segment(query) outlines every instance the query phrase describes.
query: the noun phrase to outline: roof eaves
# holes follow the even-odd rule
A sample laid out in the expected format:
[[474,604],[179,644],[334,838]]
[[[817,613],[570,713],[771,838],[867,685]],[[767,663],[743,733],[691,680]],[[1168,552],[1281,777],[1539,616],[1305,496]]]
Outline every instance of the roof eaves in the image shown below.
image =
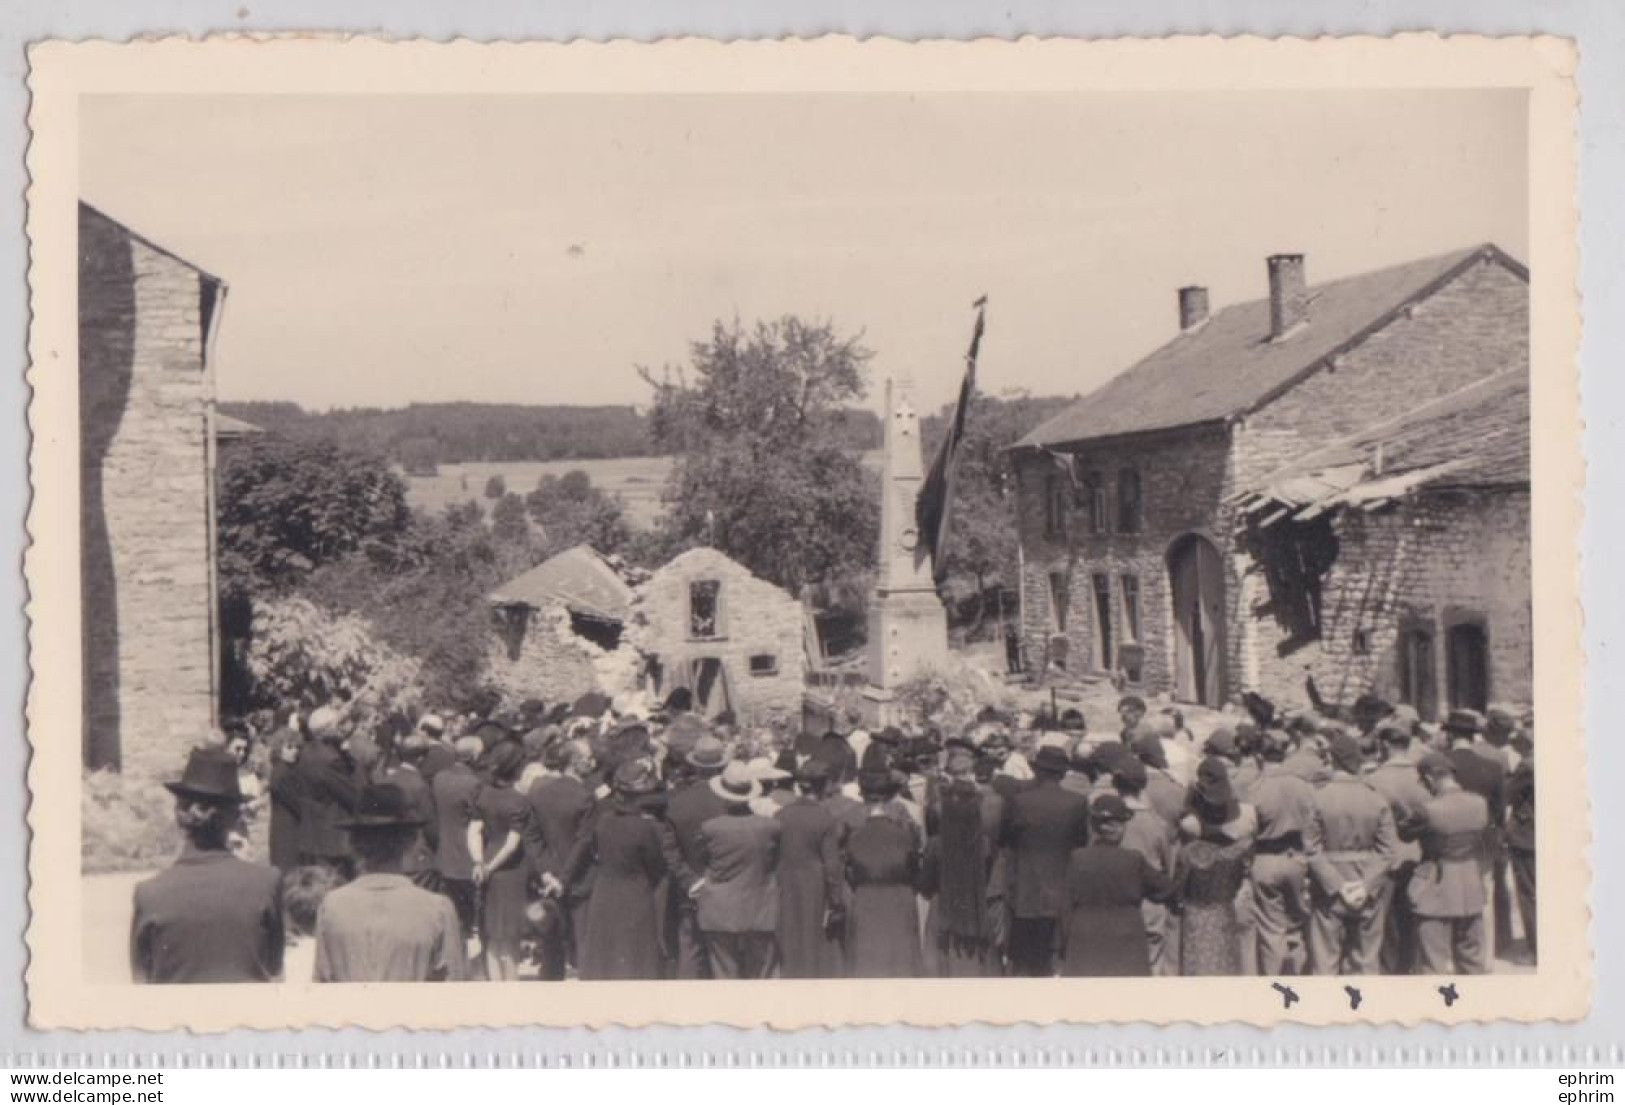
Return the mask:
[[1066,451],[1076,446],[1086,444],[1092,447],[1114,445],[1131,440],[1181,435],[1194,430],[1228,425],[1235,418],[1234,414],[1169,425],[1091,437],[1070,438],[1046,443],[1031,443],[1020,441],[1004,448],[1002,452],[1015,453],[1019,451],[1048,452]]

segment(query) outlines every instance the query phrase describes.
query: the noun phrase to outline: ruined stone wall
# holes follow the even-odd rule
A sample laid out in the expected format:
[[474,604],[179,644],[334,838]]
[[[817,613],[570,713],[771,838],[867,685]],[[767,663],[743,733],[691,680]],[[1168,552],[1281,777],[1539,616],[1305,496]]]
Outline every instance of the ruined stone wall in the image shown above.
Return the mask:
[[524,607],[503,615],[505,619],[522,618],[517,625],[493,615],[493,634],[487,658],[487,676],[508,700],[519,701],[538,697],[549,704],[574,701],[579,696],[600,687],[594,662],[605,650],[571,632],[569,610],[557,606],[542,610]]
[[1317,687],[1328,700],[1348,705],[1363,692],[1372,689],[1390,701],[1401,700],[1399,640],[1401,626],[1418,625],[1431,631],[1436,703],[1441,711],[1449,707],[1446,640],[1450,626],[1466,622],[1482,625],[1488,641],[1490,699],[1527,704],[1532,694],[1531,563],[1528,490],[1427,493],[1404,505],[1378,513],[1344,512],[1337,521],[1339,556],[1323,583],[1321,635],[1313,647],[1283,659],[1266,648],[1260,690],[1284,703],[1302,703],[1305,673],[1313,673]]
[[[804,694],[806,661],[803,634],[803,608],[799,601],[713,549],[701,548],[688,551],[655,572],[634,598],[628,635],[634,646],[657,659],[664,673],[699,659],[715,658],[723,664],[734,709],[742,723],[761,722],[773,717],[799,718]],[[716,635],[701,640],[690,636],[690,583],[701,580],[720,581],[721,613]],[[773,656],[777,669],[771,674],[751,674],[752,656]],[[663,695],[671,687],[669,681],[660,688]]]
[[204,359],[204,278],[196,270],[144,243],[110,220],[81,206],[79,220],[79,365],[81,444],[81,564],[84,662],[83,751],[87,766],[113,766],[149,777],[169,777],[181,767],[186,751],[209,736],[213,671],[206,435],[209,381]]

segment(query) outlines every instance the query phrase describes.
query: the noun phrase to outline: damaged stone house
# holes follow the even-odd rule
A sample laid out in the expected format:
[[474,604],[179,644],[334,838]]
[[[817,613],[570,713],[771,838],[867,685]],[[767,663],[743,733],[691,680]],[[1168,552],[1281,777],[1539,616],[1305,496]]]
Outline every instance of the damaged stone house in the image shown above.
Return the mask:
[[716,550],[702,547],[683,553],[659,569],[639,587],[632,608],[629,637],[647,659],[647,688],[662,700],[681,687],[691,691],[694,711],[709,718],[731,709],[743,724],[755,724],[775,718],[800,718],[807,666],[802,603]]
[[1266,684],[1310,675],[1327,701],[1347,702],[1369,689],[1391,702],[1409,702],[1428,720],[1460,706],[1483,711],[1492,699],[1524,705],[1532,701],[1529,379],[1526,371],[1513,368],[1294,460],[1237,498],[1245,542],[1271,594],[1272,608],[1297,610],[1290,634],[1277,634],[1275,652],[1290,664]]
[[[1352,536],[1356,527],[1395,525],[1384,515],[1338,510],[1317,526],[1346,526],[1350,537],[1290,543],[1251,506],[1276,472],[1328,443],[1386,423],[1492,377],[1528,373],[1528,272],[1495,245],[1487,244],[1323,283],[1308,285],[1304,257],[1280,254],[1267,259],[1267,296],[1210,313],[1207,289],[1193,285],[1177,291],[1178,332],[1173,339],[1019,441],[1010,454],[1017,496],[1023,646],[1033,666],[1060,667],[1072,676],[1118,676],[1128,685],[1215,707],[1249,688],[1284,702],[1303,702],[1310,674],[1327,700],[1347,702],[1372,685],[1404,689],[1385,625],[1367,624],[1359,638],[1340,620],[1332,643],[1327,595],[1340,592],[1334,564],[1355,575],[1363,539]],[[1431,605],[1435,636],[1425,648],[1419,635],[1407,656],[1434,655],[1434,669],[1415,659],[1409,694],[1428,706],[1422,687],[1456,663],[1443,653],[1454,632],[1464,656],[1475,619],[1499,583],[1463,568],[1455,598]],[[1424,482],[1413,488],[1443,518],[1443,503],[1465,495],[1475,532],[1520,525],[1514,515],[1480,516],[1488,503],[1516,503],[1516,492]],[[1411,553],[1420,563],[1448,559],[1456,525],[1469,526],[1466,516],[1439,530],[1420,525]],[[1495,648],[1517,653],[1516,623],[1503,633],[1484,624],[1490,684],[1498,687]],[[1345,663],[1340,654],[1359,649],[1359,663]],[[1517,417],[1528,419],[1526,391]]]
[[539,698],[548,702],[569,701],[588,691],[604,689],[607,659],[620,650],[633,596],[632,586],[590,546],[580,545],[557,554],[505,584],[488,597],[495,632],[488,658],[488,673],[494,685],[512,699]]
[[218,681],[213,469],[215,452],[213,342],[226,292],[225,282],[88,205],[78,204],[78,350],[82,621],[82,750],[85,766],[118,768],[151,777],[169,777],[184,760],[187,750],[206,739],[216,718]]

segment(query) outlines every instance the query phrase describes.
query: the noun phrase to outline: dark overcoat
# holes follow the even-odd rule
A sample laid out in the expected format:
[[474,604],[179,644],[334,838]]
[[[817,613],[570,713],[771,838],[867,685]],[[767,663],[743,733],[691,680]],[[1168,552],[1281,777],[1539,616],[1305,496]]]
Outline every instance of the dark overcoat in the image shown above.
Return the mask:
[[351,854],[348,834],[337,824],[355,811],[359,790],[354,766],[345,755],[326,741],[314,740],[305,745],[295,766],[301,780],[304,796],[301,825],[302,851],[305,856],[319,860],[345,859]]
[[831,913],[844,912],[844,884],[842,848],[843,827],[824,802],[803,796],[781,810],[776,817],[781,829],[778,871],[780,898],[778,937],[782,977],[811,978],[837,977],[842,971],[841,947],[826,923]]
[[1153,869],[1140,853],[1117,845],[1097,844],[1076,850],[1070,858],[1067,880],[1068,909],[1064,929],[1064,950],[1060,973],[1068,977],[1103,977],[1146,976],[1150,974],[1149,948],[1141,905],[1144,900],[1166,901],[1172,892],[1169,877]]
[[280,977],[283,967],[284,937],[280,873],[272,867],[243,861],[224,850],[201,851],[188,847],[171,867],[135,887],[130,946],[131,975],[137,982],[164,983],[264,982]]
[[848,972],[855,978],[894,978],[919,977],[924,973],[916,890],[922,851],[920,829],[911,821],[900,820],[883,812],[873,811],[847,840],[846,871],[851,890],[847,937]]
[[272,765],[269,785],[270,803],[269,844],[269,862],[280,870],[288,870],[299,865],[304,852],[302,818],[307,799],[304,781],[295,764],[277,762]]
[[1087,798],[1062,788],[1057,780],[1041,779],[1034,787],[1018,792],[1008,802],[1001,841],[1009,850],[1011,889],[1011,910],[1013,917],[1058,919],[1067,912],[1066,885],[1069,855],[1087,842],[1089,804]]
[[662,963],[657,889],[667,873],[661,846],[661,831],[655,818],[619,798],[600,808],[567,866],[564,880],[568,893],[591,871],[592,889],[584,911],[579,969],[582,979],[653,979],[661,977]]
[[[533,876],[538,879],[544,874],[549,874],[562,881],[568,862],[588,829],[594,807],[593,795],[579,778],[567,775],[547,776],[534,784],[526,797],[530,808],[525,842],[526,858]],[[571,888],[569,899],[584,899],[591,893],[591,874],[589,870],[578,885]]]

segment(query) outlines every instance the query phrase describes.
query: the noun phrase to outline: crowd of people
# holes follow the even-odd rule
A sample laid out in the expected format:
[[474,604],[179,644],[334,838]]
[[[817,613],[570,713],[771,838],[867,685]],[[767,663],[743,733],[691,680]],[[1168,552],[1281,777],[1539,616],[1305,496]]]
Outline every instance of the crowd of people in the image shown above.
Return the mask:
[[[267,779],[249,770],[251,736],[195,750],[171,788],[186,844],[176,864],[136,888],[130,954],[135,978],[159,983],[280,979],[288,926],[313,930],[316,981],[695,979],[1482,973],[1491,955],[1511,956],[1514,903],[1531,958],[1536,936],[1532,714],[1501,708],[1452,710],[1439,726],[1366,695],[1347,718],[1233,709],[1199,742],[1173,706],[1150,715],[1140,697],[1123,696],[1113,725],[1094,733],[1078,708],[1012,715],[989,707],[961,731],[847,723],[823,734],[741,727],[727,714],[703,721],[680,695],[648,709],[595,694],[550,709],[538,701],[493,717],[422,715],[408,733],[357,735],[337,706],[324,706],[258,737],[271,761]],[[268,817],[269,865],[243,859],[243,809]]]

